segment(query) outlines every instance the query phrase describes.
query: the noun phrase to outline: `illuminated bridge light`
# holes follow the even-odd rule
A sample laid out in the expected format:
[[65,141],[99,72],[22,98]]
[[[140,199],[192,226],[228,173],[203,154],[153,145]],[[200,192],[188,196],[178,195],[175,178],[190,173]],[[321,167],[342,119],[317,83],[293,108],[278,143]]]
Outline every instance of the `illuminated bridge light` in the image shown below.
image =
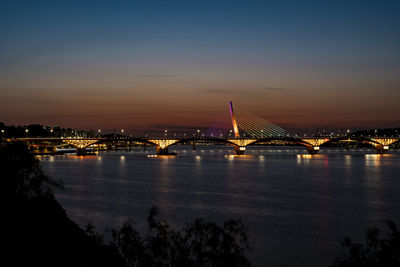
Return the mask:
[[305,138],[300,140],[302,140],[302,141],[307,143],[314,147],[318,147],[318,149],[315,150],[318,150],[319,149],[319,146],[329,141],[331,139],[325,138]]
[[166,148],[171,145],[176,143],[180,141],[177,139],[149,139],[148,141],[154,144],[163,149]]
[[74,146],[74,147],[81,148],[85,148],[90,146],[98,142],[100,140],[94,139],[64,139],[63,142]]
[[229,139],[226,141],[228,141],[240,147],[246,147],[248,145],[257,141],[256,139]]
[[397,138],[372,138],[371,140],[375,146],[376,145],[388,146],[393,143],[399,141],[399,139]]

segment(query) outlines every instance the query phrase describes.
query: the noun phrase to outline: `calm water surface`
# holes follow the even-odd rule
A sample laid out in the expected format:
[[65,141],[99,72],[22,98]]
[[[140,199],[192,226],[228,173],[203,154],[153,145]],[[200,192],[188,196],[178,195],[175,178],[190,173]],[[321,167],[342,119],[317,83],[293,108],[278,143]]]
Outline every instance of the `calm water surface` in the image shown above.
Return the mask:
[[119,227],[128,218],[133,219],[140,229],[144,229],[149,208],[154,205],[160,209],[160,218],[168,220],[174,227],[180,227],[198,217],[219,222],[232,218],[241,219],[248,228],[253,249],[249,256],[256,266],[326,266],[330,264],[334,256],[344,252],[340,244],[345,236],[350,236],[359,241],[363,240],[366,228],[374,225],[381,226],[384,219],[390,219],[400,223],[400,151],[393,151],[385,155],[378,155],[369,149],[356,150],[322,149],[318,155],[308,156],[304,148],[288,147],[281,148],[277,147],[248,148],[245,156],[233,156],[231,148],[222,146],[200,147],[195,151],[188,147],[175,147],[179,156],[153,157],[154,151],[143,152],[139,149],[131,152],[105,152],[95,156],[78,157],[73,155],[41,157],[46,172],[55,178],[63,180],[66,191],[57,193],[57,198],[73,220],[82,225],[92,222],[100,230]]

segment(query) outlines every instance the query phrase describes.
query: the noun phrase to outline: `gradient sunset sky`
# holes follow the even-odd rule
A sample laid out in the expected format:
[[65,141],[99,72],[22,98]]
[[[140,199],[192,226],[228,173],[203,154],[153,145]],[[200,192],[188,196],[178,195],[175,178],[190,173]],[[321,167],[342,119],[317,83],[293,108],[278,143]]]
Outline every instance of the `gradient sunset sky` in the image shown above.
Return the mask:
[[161,127],[206,127],[225,116],[229,120],[228,101],[232,100],[237,111],[250,112],[282,127],[297,128],[331,127],[335,128],[358,127],[400,127],[400,1],[192,1],[39,1],[1,0],[0,5],[0,121],[9,124],[25,125],[31,123],[88,129],[105,128],[118,128],[145,129]]

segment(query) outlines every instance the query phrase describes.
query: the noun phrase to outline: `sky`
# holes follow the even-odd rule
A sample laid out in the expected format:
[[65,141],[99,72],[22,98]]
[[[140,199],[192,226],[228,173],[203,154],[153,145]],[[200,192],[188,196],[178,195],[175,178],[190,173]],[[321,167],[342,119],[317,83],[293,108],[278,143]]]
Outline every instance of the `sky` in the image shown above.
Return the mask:
[[6,124],[25,125],[31,123],[86,129],[106,128],[147,129],[160,128],[207,127],[219,120],[229,120],[228,100],[232,100],[237,112],[250,112],[284,128],[312,128],[325,127],[338,128],[361,127],[400,127],[400,1],[234,1],[189,1],[100,1],[81,1],[0,0],[0,120]]

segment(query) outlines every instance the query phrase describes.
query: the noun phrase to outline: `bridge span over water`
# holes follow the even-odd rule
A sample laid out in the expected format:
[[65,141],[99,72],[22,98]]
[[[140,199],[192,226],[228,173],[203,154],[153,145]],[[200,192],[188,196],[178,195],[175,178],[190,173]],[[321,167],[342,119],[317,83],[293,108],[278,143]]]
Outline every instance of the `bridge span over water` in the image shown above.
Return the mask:
[[255,138],[226,138],[204,137],[176,138],[145,138],[135,137],[81,138],[19,138],[13,140],[25,142],[31,147],[45,146],[50,147],[47,151],[56,153],[59,148],[67,145],[75,147],[78,155],[85,155],[87,152],[87,148],[103,146],[109,147],[114,146],[126,147],[130,147],[134,144],[142,144],[145,146],[155,146],[158,155],[171,155],[168,149],[172,146],[182,144],[192,145],[194,150],[198,143],[219,144],[231,145],[237,155],[241,155],[245,153],[247,147],[251,145],[257,145],[278,143],[281,145],[300,145],[305,147],[310,154],[315,154],[320,150],[320,146],[333,142],[351,142],[366,143],[372,145],[378,153],[385,153],[393,143],[400,142],[400,137],[358,137],[344,136],[342,137],[309,137],[305,138],[293,137],[277,137]]
[[[247,146],[261,144],[269,144],[277,141],[281,145],[300,145],[305,147],[310,154],[314,154],[318,152],[321,146],[333,142],[351,142],[366,143],[372,145],[378,153],[385,153],[391,145],[400,141],[400,137],[357,137],[350,134],[339,137],[326,136],[302,137],[292,135],[280,127],[259,118],[251,118],[250,122],[243,121],[239,124],[234,112],[232,103],[230,100],[229,105],[231,119],[233,134],[225,135],[221,134],[217,137],[211,133],[211,136],[198,136],[178,138],[168,138],[165,135],[164,138],[134,137],[121,136],[86,138],[18,138],[13,140],[23,141],[32,147],[44,146],[51,147],[51,151],[55,153],[61,147],[67,145],[75,147],[78,155],[85,155],[88,147],[95,147],[101,145],[109,146],[113,145],[130,147],[134,144],[138,144],[156,146],[157,155],[170,155],[169,147],[180,144],[190,144],[195,148],[197,142],[231,145],[234,149],[237,155],[244,154]],[[240,129],[245,131],[252,137],[245,137],[240,135]]]

